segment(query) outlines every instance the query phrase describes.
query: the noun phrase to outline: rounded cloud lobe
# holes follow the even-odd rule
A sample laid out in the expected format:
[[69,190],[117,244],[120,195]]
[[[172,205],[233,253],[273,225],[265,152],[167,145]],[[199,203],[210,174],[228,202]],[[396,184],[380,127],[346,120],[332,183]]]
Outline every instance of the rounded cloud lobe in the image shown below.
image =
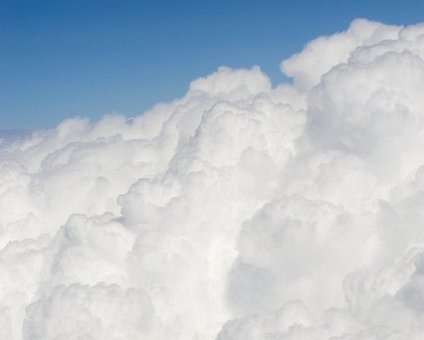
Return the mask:
[[77,118],[65,121],[55,128],[0,142],[0,338],[21,340],[128,339],[172,339],[267,340],[330,339],[335,340],[424,339],[424,165],[424,96],[424,25],[397,27],[358,19],[344,32],[312,41],[300,52],[282,63],[282,69],[294,82],[273,87],[259,67],[238,70],[223,67],[213,74],[192,82],[186,96],[167,104],[159,104],[145,114],[129,119],[119,115],[107,116],[97,122]]

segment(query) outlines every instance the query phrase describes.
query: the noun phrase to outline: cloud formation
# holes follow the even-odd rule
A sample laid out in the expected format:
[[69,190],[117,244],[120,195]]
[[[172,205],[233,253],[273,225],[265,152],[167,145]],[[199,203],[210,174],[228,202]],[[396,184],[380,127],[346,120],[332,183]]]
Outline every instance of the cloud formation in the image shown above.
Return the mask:
[[424,25],[401,27],[356,19],[345,32],[313,40],[301,52],[282,62],[281,68],[294,82],[273,87],[259,67],[248,69],[219,68],[215,73],[192,82],[186,95],[170,103],[157,105],[145,114],[129,119],[119,115],[106,116],[97,123],[81,118],[67,120],[54,128],[0,142],[0,338],[22,340],[126,339],[311,340],[331,340],[424,339],[424,328],[424,106]]

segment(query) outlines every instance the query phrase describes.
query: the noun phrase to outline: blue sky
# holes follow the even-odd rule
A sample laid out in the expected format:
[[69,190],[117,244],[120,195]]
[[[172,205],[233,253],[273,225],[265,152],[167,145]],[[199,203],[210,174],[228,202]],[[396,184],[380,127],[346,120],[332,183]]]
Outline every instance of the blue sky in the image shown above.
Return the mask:
[[315,37],[346,29],[354,18],[362,17],[394,24],[411,24],[424,21],[424,0],[348,0],[310,0],[274,1],[270,0],[158,1],[57,0],[53,1],[0,0],[0,129],[51,127],[67,117],[86,116],[96,120],[105,113],[120,112],[129,116],[141,113],[155,103],[171,100],[184,94],[190,81],[214,71],[218,66],[247,67],[257,64],[277,83],[285,80],[278,69],[280,61],[301,49],[304,44]]

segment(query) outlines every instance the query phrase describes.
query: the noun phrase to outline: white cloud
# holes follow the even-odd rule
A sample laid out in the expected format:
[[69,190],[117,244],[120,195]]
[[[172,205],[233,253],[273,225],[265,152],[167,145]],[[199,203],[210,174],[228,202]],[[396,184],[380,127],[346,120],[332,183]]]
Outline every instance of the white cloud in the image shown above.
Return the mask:
[[424,26],[398,27],[356,19],[347,31],[312,41],[300,53],[283,62],[281,67],[295,82],[272,88],[269,79],[258,67],[238,70],[223,67],[213,74],[192,82],[186,96],[171,103],[158,105],[145,114],[129,119],[116,114],[93,123],[85,119],[69,119],[53,129],[1,141],[0,149],[0,338],[9,339],[233,339],[356,339],[420,339],[424,338],[423,232],[424,100],[420,90],[424,87]]

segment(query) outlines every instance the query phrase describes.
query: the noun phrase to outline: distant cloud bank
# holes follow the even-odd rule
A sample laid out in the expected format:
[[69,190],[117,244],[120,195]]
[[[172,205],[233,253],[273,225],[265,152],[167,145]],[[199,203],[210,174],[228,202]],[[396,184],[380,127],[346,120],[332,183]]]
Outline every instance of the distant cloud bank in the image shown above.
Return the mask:
[[85,119],[68,119],[53,129],[3,139],[0,145],[0,339],[51,340],[181,339],[256,340],[331,340],[424,339],[424,25],[401,27],[356,19],[345,32],[313,40],[299,53],[281,63],[282,72],[293,78],[293,83],[273,87],[268,77],[256,66],[249,69],[220,68],[215,73],[192,82],[186,95],[171,103],[157,105],[143,115],[129,119],[121,115],[106,116],[96,123]]

